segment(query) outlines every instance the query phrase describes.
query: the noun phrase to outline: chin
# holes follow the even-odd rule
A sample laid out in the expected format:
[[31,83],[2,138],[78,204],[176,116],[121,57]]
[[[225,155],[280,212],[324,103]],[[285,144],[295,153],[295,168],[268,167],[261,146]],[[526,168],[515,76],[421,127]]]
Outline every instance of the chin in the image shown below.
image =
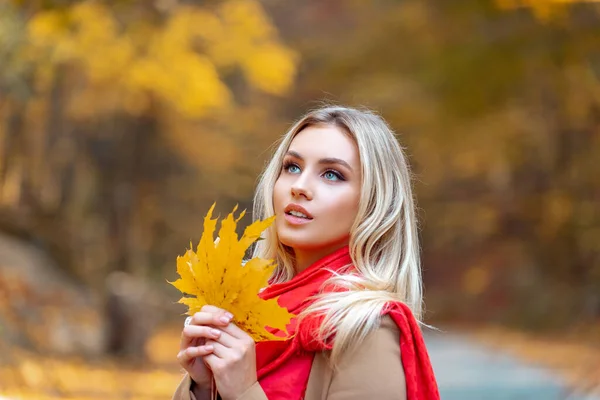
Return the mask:
[[283,232],[280,234],[278,234],[278,238],[281,243],[286,246],[295,249],[307,249],[317,247],[319,247],[319,243],[315,242],[314,238],[306,237],[308,235],[300,235],[296,232]]
[[308,238],[306,237],[302,237],[298,235],[291,235],[285,236],[279,236],[279,240],[282,244],[295,250],[306,251],[318,251],[326,248],[333,247],[339,245],[343,245],[344,240],[335,240],[334,238],[327,240],[326,238],[314,240],[316,239],[313,237]]
[[343,234],[326,237],[322,237],[323,229],[314,229],[300,230],[289,229],[286,225],[277,229],[277,235],[278,239],[282,244],[295,250],[308,251],[314,250],[317,251],[326,248],[340,246],[347,242],[349,238],[348,236]]
[[311,247],[311,244],[315,245],[309,241],[300,239],[301,238],[282,235],[284,236],[279,236],[279,241],[284,245],[293,249],[303,249],[307,247]]

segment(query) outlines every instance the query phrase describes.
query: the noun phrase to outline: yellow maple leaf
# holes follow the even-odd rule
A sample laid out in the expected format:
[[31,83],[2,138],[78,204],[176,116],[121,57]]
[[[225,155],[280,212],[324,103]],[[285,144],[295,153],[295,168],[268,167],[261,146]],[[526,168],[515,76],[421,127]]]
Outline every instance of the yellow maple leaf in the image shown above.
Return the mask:
[[192,251],[192,244],[183,256],[177,256],[177,269],[180,279],[170,283],[189,297],[182,297],[178,302],[189,306],[187,315],[192,315],[208,304],[227,310],[234,315],[234,322],[257,341],[287,339],[274,335],[265,329],[266,326],[286,331],[286,326],[293,316],[286,309],[279,306],[276,299],[263,300],[258,295],[260,289],[266,286],[275,266],[273,261],[256,257],[244,263],[243,258],[248,247],[259,238],[261,233],[274,222],[275,216],[261,221],[256,221],[246,228],[242,237],[238,239],[236,231],[237,222],[246,214],[244,210],[236,220],[233,216],[238,206],[222,221],[218,235],[219,240],[215,242],[214,237],[217,219],[211,219],[215,204],[213,204],[204,219],[204,229],[196,251]]

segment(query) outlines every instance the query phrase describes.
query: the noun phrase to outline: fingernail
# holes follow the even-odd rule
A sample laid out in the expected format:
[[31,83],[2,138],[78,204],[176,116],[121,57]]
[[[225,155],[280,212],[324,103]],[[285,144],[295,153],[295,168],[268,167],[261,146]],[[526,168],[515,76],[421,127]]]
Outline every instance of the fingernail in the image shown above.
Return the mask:
[[205,345],[204,347],[206,351],[212,351],[214,349],[212,345]]
[[230,312],[226,312],[225,314],[230,320],[233,319],[234,316]]
[[219,336],[221,332],[219,330],[215,329],[211,329],[211,333],[215,336]]
[[220,319],[220,321],[227,324],[231,321],[231,317],[227,316],[222,316]]

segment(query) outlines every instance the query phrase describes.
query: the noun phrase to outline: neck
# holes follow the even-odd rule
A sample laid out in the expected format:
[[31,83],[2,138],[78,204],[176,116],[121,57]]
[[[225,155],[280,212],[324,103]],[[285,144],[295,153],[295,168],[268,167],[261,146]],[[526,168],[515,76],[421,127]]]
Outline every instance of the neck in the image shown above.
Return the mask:
[[294,249],[295,263],[295,273],[297,274],[303,271],[317,261],[326,256],[347,245],[347,243],[342,243],[315,249]]

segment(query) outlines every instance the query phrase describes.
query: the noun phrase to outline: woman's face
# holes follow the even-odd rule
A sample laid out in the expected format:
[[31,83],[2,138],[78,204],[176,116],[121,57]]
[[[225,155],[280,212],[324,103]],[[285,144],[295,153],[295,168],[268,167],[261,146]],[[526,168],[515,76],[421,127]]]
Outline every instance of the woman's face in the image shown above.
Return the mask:
[[273,199],[276,216],[276,227],[279,239],[283,244],[292,248],[297,252],[313,251],[325,255],[336,250],[348,243],[350,230],[358,210],[361,182],[360,163],[358,149],[354,141],[344,132],[335,126],[325,125],[307,126],[295,136],[284,159],[281,172],[275,185]]

